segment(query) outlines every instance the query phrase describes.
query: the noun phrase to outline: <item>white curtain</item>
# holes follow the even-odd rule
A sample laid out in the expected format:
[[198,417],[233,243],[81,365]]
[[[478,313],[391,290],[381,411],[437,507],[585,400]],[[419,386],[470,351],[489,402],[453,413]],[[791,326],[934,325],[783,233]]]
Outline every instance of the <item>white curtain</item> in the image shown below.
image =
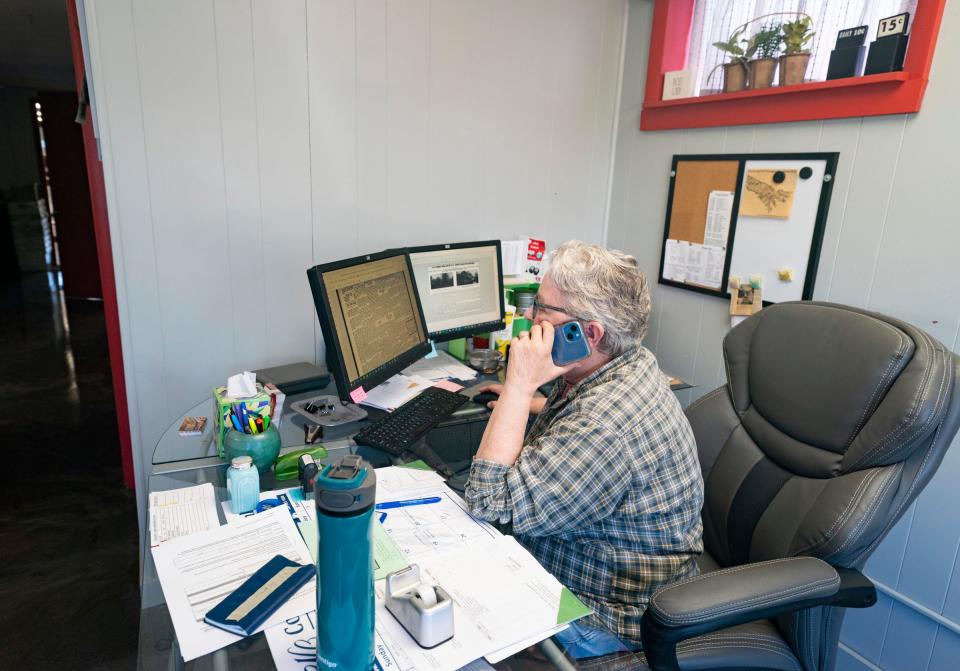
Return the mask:
[[[830,54],[835,45],[837,33],[843,29],[864,25],[868,25],[867,45],[874,39],[878,22],[882,18],[909,11],[912,23],[918,0],[697,0],[695,4],[687,66],[695,71],[695,90],[706,94],[706,89],[720,89],[722,85],[722,73],[718,70],[707,83],[707,77],[716,65],[727,61],[725,53],[712,46],[714,42],[727,40],[737,27],[753,18],[769,13],[803,11],[811,16],[816,34],[812,41],[812,56],[807,75],[810,80],[825,80]],[[748,37],[769,22],[777,23],[792,20],[788,15],[762,20],[750,25],[742,37]]]

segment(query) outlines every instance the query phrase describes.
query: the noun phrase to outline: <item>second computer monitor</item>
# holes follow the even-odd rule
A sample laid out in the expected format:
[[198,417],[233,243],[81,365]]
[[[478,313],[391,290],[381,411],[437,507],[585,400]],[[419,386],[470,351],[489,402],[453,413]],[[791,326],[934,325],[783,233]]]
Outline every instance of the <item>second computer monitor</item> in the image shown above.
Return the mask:
[[429,335],[432,340],[440,341],[498,330],[504,328],[504,309],[501,249],[499,240],[477,242],[456,243],[407,248]]

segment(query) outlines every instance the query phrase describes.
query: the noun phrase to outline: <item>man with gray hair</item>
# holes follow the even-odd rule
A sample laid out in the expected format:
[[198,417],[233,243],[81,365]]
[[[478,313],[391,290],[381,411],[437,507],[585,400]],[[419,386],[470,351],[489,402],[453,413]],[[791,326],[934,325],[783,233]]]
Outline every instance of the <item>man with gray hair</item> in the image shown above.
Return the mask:
[[[696,574],[696,558],[702,551],[701,509],[704,491],[692,429],[653,356],[642,344],[652,306],[646,278],[631,255],[572,240],[554,250],[536,299],[526,316],[534,322],[530,332],[512,340],[505,384],[491,386],[499,395],[474,460],[465,494],[471,513],[485,520],[511,525],[514,534],[546,568],[594,610],[594,615],[565,632],[562,641],[570,654],[578,658],[640,648],[640,621],[650,595],[664,584]],[[555,328],[572,320],[579,321],[593,352],[585,359],[563,367],[555,366],[551,354]],[[536,394],[538,387],[556,379],[550,398]],[[529,432],[525,432],[530,413],[537,416]]]

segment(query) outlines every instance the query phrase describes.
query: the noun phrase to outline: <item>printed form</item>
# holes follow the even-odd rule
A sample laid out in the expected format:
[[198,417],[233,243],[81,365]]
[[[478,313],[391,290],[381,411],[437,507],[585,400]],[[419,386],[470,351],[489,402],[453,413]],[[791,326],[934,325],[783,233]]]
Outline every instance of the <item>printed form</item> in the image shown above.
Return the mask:
[[[203,620],[205,614],[277,554],[304,565],[312,564],[308,550],[286,507],[279,507],[213,530],[172,539],[151,550],[184,661],[189,661],[231,644],[243,638],[206,624]],[[315,582],[311,581],[275,612],[265,625],[270,626],[315,609]]]

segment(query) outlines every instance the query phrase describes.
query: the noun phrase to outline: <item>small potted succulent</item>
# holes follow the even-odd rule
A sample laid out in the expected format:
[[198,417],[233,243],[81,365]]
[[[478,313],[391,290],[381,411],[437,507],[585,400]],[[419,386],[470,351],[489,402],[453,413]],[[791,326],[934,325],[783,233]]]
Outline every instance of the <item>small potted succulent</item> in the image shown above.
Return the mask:
[[747,26],[741,26],[731,34],[727,41],[721,41],[713,43],[714,47],[728,54],[730,59],[727,63],[721,63],[717,67],[722,67],[724,72],[723,83],[723,93],[740,91],[746,89],[747,73],[747,58],[741,44],[747,41],[740,38]]
[[786,86],[803,83],[811,55],[807,45],[816,33],[812,29],[812,20],[810,16],[805,14],[798,14],[796,20],[784,23],[781,27],[781,38],[784,45],[784,51],[780,59],[780,86]]
[[782,39],[780,24],[768,24],[756,32],[747,42],[744,51],[748,61],[749,78],[748,85],[750,89],[759,89],[771,87],[777,68],[777,57]]

